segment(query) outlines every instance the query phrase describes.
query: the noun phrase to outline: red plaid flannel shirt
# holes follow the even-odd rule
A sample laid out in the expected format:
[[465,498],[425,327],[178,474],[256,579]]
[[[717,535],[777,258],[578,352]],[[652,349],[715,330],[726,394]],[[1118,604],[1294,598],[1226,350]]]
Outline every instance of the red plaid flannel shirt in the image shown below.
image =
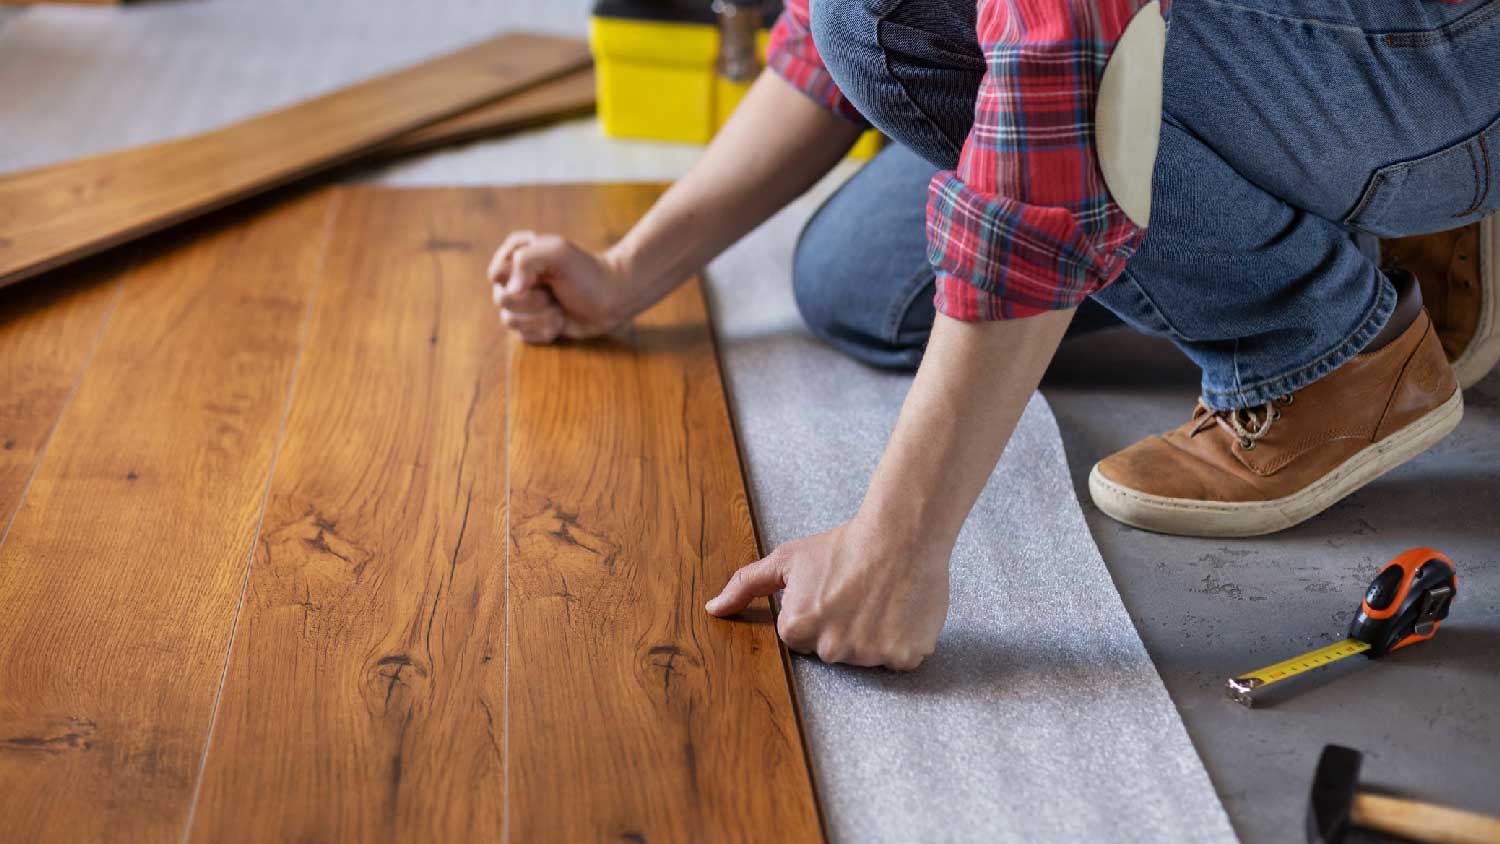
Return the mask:
[[[1020,317],[1074,306],[1116,278],[1145,235],[1111,198],[1100,172],[1093,145],[1094,105],[1103,69],[1127,24],[1146,0],[978,0],[976,36],[989,64],[975,104],[975,120],[955,171],[938,172],[929,186],[927,235],[929,256],[937,273],[937,309],[950,317],[970,321]],[[829,77],[810,35],[807,0],[785,0],[785,11],[772,30],[768,63],[783,78],[834,112],[858,121],[860,116]]]

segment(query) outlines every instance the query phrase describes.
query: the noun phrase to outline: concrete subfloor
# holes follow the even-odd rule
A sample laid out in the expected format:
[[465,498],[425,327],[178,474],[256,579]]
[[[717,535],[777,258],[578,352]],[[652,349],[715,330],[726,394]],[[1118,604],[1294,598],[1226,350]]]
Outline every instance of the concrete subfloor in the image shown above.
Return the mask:
[[[1074,483],[1094,538],[1241,838],[1253,843],[1299,841],[1310,779],[1323,744],[1340,743],[1365,751],[1365,781],[1474,810],[1500,814],[1500,514],[1500,370],[1466,393],[1466,415],[1458,430],[1432,450],[1388,474],[1307,523],[1275,536],[1235,540],[1203,540],[1156,535],[1117,524],[1091,504],[1086,486],[1093,462],[1139,439],[1185,422],[1197,395],[1197,369],[1170,344],[1120,328],[1066,342],[1042,387],[1060,426]],[[1447,553],[1459,571],[1459,593],[1452,614],[1435,639],[1374,662],[1358,656],[1294,681],[1256,710],[1244,709],[1221,696],[1224,679],[1342,638],[1369,580],[1386,561],[1408,548],[1427,545]]]

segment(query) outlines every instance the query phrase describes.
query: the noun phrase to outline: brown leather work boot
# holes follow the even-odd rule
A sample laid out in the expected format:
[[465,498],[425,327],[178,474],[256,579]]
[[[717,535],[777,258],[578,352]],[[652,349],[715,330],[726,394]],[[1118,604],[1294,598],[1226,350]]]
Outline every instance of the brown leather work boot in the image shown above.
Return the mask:
[[1423,299],[1462,389],[1477,383],[1500,362],[1500,215],[1492,215],[1485,220],[1456,230],[1427,235],[1381,240],[1382,262],[1395,265],[1415,274],[1422,288]]
[[1281,530],[1312,517],[1385,472],[1418,455],[1452,431],[1462,417],[1463,399],[1429,317],[1422,311],[1401,335],[1377,351],[1357,355],[1327,376],[1292,394],[1248,410],[1214,412],[1200,403],[1187,425],[1139,442],[1097,463],[1091,472],[1089,486],[1094,503],[1106,514],[1127,524],[1161,533],[1200,536],[1253,536]]

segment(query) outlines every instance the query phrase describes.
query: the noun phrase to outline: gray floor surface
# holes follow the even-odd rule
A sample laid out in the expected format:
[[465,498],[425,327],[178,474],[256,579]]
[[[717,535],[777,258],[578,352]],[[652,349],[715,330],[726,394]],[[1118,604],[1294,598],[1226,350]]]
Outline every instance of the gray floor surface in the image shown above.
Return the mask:
[[[1310,776],[1324,743],[1341,743],[1366,751],[1366,780],[1429,798],[1500,815],[1500,371],[1467,392],[1465,419],[1449,439],[1301,526],[1274,536],[1240,540],[1203,540],[1161,536],[1125,527],[1102,515],[1089,501],[1086,475],[1094,462],[1140,438],[1185,422],[1196,397],[1197,371],[1171,344],[1119,329],[1067,343],[1042,385],[1059,423],[1074,483],[1094,538],[1241,836],[1249,842],[1296,841]],[[1341,638],[1370,578],[1390,557],[1417,545],[1446,552],[1459,569],[1459,594],[1451,617],[1434,639],[1375,662],[1358,656],[1289,685],[1265,707],[1249,711],[1222,698],[1223,679]]]
[[[1243,841],[1298,841],[1311,767],[1323,742],[1340,741],[1367,751],[1367,780],[1479,810],[1500,813],[1500,572],[1500,378],[1493,375],[1468,394],[1466,419],[1452,438],[1303,526],[1274,537],[1253,540],[1203,541],[1157,536],[1123,527],[1105,518],[1087,501],[1086,474],[1095,460],[1139,438],[1180,423],[1191,410],[1197,374],[1170,345],[1121,330],[1073,341],[1062,350],[1043,388],[1059,424],[1071,474],[1090,529],[1125,604]],[[1375,663],[1357,657],[1291,689],[1266,708],[1246,711],[1219,697],[1224,676],[1268,663],[1339,637],[1369,577],[1386,559],[1414,545],[1432,545],[1450,554],[1460,569],[1460,594],[1453,617],[1435,640]],[[474,144],[356,177],[405,184],[672,178],[691,162],[697,150],[670,144],[599,143],[596,121],[585,120],[504,140]],[[0,171],[78,153],[26,146],[9,132],[0,132]],[[582,2],[520,1],[541,9],[548,29],[569,30]],[[26,12],[0,8],[0,33]],[[28,104],[0,102],[7,123]],[[66,79],[46,83],[55,91]]]

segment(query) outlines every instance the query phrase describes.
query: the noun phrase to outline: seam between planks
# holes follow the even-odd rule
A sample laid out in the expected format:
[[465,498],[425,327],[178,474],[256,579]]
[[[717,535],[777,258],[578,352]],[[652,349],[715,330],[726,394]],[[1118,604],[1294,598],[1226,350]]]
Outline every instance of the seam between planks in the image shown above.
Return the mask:
[[[720,384],[725,410],[735,447],[736,460],[740,469],[740,480],[750,518],[757,554],[763,557],[766,551],[755,500],[750,482],[750,468],[745,460],[741,434],[736,417],[734,396],[729,388],[720,341],[713,315],[711,286],[708,282],[706,268],[697,278],[700,294],[703,298],[709,337]],[[827,821],[819,792],[817,771],[814,763],[789,651],[776,632],[775,622],[780,610],[778,596],[772,595],[768,599],[772,612],[772,628],[781,661],[805,766],[808,773],[812,801],[816,812],[821,840],[830,841]]]
[[502,584],[502,595],[505,602],[505,611],[502,638],[502,827],[501,844],[510,844],[510,755],[509,751],[510,723],[510,641],[512,596],[509,589],[512,542],[511,524],[512,512],[512,466],[511,441],[514,371],[512,364],[514,342],[509,332],[499,328],[498,310],[495,325],[504,334],[505,353],[504,424],[505,484],[505,560]]
[[194,780],[181,840],[186,844],[190,839],[218,715],[232,657],[234,645],[253,567],[253,562],[260,539],[265,515],[288,425],[291,410],[313,316],[323,284],[329,247],[335,222],[341,209],[344,191],[340,189],[333,192],[323,225],[322,242],[312,286],[297,335],[297,350],[284,394],[283,408],[273,451],[263,488],[262,499],[247,556],[241,586],[209,719],[208,727]]
[[121,267],[113,282],[115,288],[105,314],[96,331],[88,352],[78,370],[66,396],[54,419],[34,460],[30,472],[13,509],[6,521],[4,530],[0,532],[0,548],[2,548],[27,497],[31,486],[50,447],[63,418],[71,406],[91,365],[123,295],[124,283],[130,272],[139,261],[139,252]]

